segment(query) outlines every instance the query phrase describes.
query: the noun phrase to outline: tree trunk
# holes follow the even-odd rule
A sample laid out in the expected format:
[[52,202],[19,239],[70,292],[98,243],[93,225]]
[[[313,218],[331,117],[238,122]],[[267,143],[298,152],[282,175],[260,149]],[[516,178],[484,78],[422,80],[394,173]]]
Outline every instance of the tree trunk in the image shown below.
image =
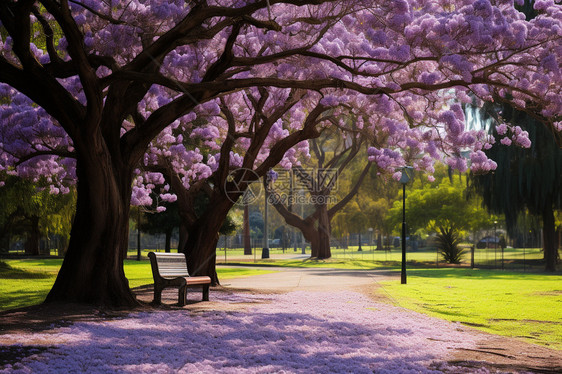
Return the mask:
[[330,241],[331,231],[331,227],[326,204],[316,204],[316,211],[315,215],[316,219],[314,226],[316,233],[313,238],[310,238],[311,244],[311,257],[315,257],[319,259],[326,259],[331,257]]
[[186,254],[189,273],[194,276],[201,275],[206,275],[210,277],[213,286],[220,284],[216,270],[216,247],[219,239],[218,228],[212,232],[207,225],[197,222],[191,229],[186,243],[186,247],[184,250]]
[[186,244],[183,250],[187,258],[188,268],[190,275],[206,275],[211,278],[213,287],[220,284],[216,271],[216,249],[219,237],[219,231],[229,211],[233,204],[226,195],[215,193],[211,199],[209,205],[214,208],[206,210],[189,228],[189,232]]
[[248,204],[244,204],[243,226],[243,235],[244,251],[244,255],[251,255],[252,253],[251,242],[250,230],[249,217],[249,208]]
[[39,217],[35,216],[28,217],[28,220],[30,225],[29,236],[27,239],[25,246],[25,255],[40,255],[40,242],[39,221]]
[[4,225],[0,229],[0,253],[9,253],[9,249],[11,240],[13,223],[18,213],[17,209],[16,211],[9,215],[5,220]]
[[169,230],[165,232],[165,251],[166,253],[170,253],[171,249],[171,244],[172,230]]
[[109,153],[103,145],[96,147],[95,137],[89,147],[82,147],[83,152],[77,164],[77,205],[68,248],[66,255],[53,287],[47,297],[46,302],[75,302],[108,306],[132,306],[137,304],[136,298],[131,291],[124,273],[123,261],[126,256],[128,244],[128,223],[133,169],[122,165],[113,167]]
[[178,248],[178,252],[183,252],[186,246],[189,233],[188,227],[185,222],[181,221],[181,214],[180,216],[179,235]]
[[546,204],[546,208],[544,209],[542,217],[543,219],[543,243],[545,266],[545,270],[551,272],[556,271],[556,266],[558,258],[558,252],[555,227],[555,221],[552,206],[552,204]]

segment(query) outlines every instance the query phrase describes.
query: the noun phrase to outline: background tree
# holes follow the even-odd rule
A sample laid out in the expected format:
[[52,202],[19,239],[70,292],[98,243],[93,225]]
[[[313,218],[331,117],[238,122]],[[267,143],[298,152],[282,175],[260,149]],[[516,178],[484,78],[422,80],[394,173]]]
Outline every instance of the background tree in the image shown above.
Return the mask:
[[[150,150],[155,156],[144,168],[158,173],[170,181],[170,185],[178,200],[180,217],[187,233],[186,244],[179,249],[186,253],[191,274],[208,274],[216,285],[219,281],[216,272],[214,259],[219,230],[232,207],[242,196],[249,185],[279,163],[287,165],[295,162],[300,143],[318,134],[317,125],[325,120],[325,106],[320,104],[320,96],[310,97],[302,90],[284,90],[259,88],[254,90],[246,90],[225,96],[215,101],[217,114],[208,107],[200,107],[199,117],[207,116],[205,124],[192,133],[192,137],[200,140],[207,148],[201,148],[198,162],[206,160],[208,164],[202,164],[202,176],[194,182],[183,174],[179,174],[170,166],[181,162],[185,163],[185,157],[180,153],[181,160],[176,160],[161,149],[164,142]],[[194,199],[203,195],[209,202],[205,209],[198,210]],[[200,164],[183,168],[192,175]],[[302,113],[302,121],[290,120]],[[299,148],[306,150],[306,142]],[[309,108],[313,109],[307,113],[302,112]],[[174,144],[169,148],[178,148]],[[146,191],[151,187],[146,184]]]
[[[543,244],[545,267],[546,271],[555,271],[557,262],[560,256],[558,252],[559,238],[555,230],[554,209],[560,209],[562,203],[560,190],[562,178],[562,152],[560,148],[560,126],[553,129],[548,125],[552,120],[537,113],[529,114],[518,110],[507,102],[500,105],[487,105],[479,112],[479,116],[490,123],[490,131],[496,140],[496,144],[486,153],[500,165],[498,171],[492,175],[475,177],[476,190],[484,197],[484,203],[491,211],[505,214],[508,232],[515,235],[518,220],[525,211],[542,218],[543,228]],[[540,17],[541,9],[535,6],[535,0],[526,0],[518,7],[529,21]],[[516,141],[522,132],[530,132],[531,148],[527,150],[516,149],[512,150],[504,146]],[[560,121],[560,111],[551,113],[555,120]],[[510,123],[514,126],[507,126],[504,122]]]
[[305,168],[296,165],[288,176],[307,191],[310,197],[310,204],[313,208],[313,212],[305,217],[300,217],[294,212],[290,212],[288,205],[276,190],[273,183],[272,191],[274,196],[272,200],[273,205],[279,214],[285,219],[286,223],[299,229],[307,240],[311,243],[311,257],[322,259],[331,257],[330,239],[331,235],[331,221],[334,215],[346,205],[355,195],[361,183],[367,174],[371,166],[370,162],[364,161],[363,169],[351,189],[341,200],[335,203],[330,203],[332,191],[337,185],[337,178],[356,156],[364,144],[362,139],[353,132],[347,136],[343,135],[338,128],[326,128],[318,139],[312,139],[310,142],[313,153],[311,168]]
[[[515,237],[520,217],[526,212],[541,217],[543,229],[543,243],[545,266],[546,271],[555,271],[559,256],[558,249],[559,245],[555,225],[555,210],[559,210],[562,206],[562,153],[559,136],[555,134],[539,119],[531,117],[523,112],[514,110],[510,105],[504,105],[500,108],[489,106],[482,112],[483,118],[491,120],[491,131],[497,141],[487,152],[488,156],[497,162],[498,167],[493,174],[473,176],[475,190],[482,196],[484,205],[493,212],[505,215],[508,232]],[[513,148],[506,146],[523,131],[528,131],[531,144],[529,149]],[[501,121],[510,123],[512,127],[497,123],[500,115]]]
[[[339,235],[343,232],[349,233],[349,222],[359,208],[363,213],[364,221],[362,224],[363,229],[373,228],[373,239],[377,244],[377,249],[383,250],[383,237],[391,235],[393,229],[387,223],[386,217],[393,201],[396,197],[399,185],[396,181],[386,175],[382,175],[376,168],[371,168],[359,188],[358,195],[360,198],[360,205],[348,204],[339,212],[335,216],[333,220],[334,224],[334,234]],[[340,192],[349,191],[351,185],[358,177],[362,170],[362,163],[365,156],[360,154],[343,173],[339,180],[339,187],[335,194],[339,200],[342,197]],[[356,229],[350,231],[356,233]]]
[[174,231],[179,229],[179,218],[177,205],[173,202],[168,203],[164,201],[160,206],[164,207],[165,211],[158,212],[156,211],[157,207],[155,206],[153,211],[143,211],[140,228],[140,230],[152,235],[165,234],[165,252],[168,253],[171,251],[171,239]]
[[[479,229],[481,222],[489,222],[489,216],[485,209],[481,208],[479,199],[467,197],[466,182],[466,175],[452,178],[444,177],[440,183],[420,183],[419,181],[408,190],[406,205],[406,218],[411,236],[414,232],[433,232],[437,234],[439,248],[446,261],[453,263],[459,263],[462,252],[458,247],[460,240],[466,231]],[[402,221],[402,198],[395,200],[393,207],[389,213],[389,219],[395,227]]]
[[38,184],[16,176],[6,177],[4,186],[0,187],[0,250],[7,253],[12,238],[16,235],[25,241],[24,246],[26,255],[40,255],[40,240],[44,239],[45,250],[49,250],[51,236],[55,239],[60,255],[65,250],[60,247],[65,245],[68,239],[75,205],[75,195],[72,191],[63,195],[53,193]]

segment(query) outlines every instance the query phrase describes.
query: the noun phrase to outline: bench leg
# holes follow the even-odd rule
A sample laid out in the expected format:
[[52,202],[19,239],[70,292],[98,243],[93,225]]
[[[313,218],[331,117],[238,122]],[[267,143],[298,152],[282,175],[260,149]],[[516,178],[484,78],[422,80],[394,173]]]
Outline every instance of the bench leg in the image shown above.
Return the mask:
[[161,297],[162,289],[155,286],[154,289],[154,298],[153,303],[157,305],[160,305],[161,303]]
[[184,306],[186,305],[187,297],[187,287],[185,284],[184,286],[180,286],[178,292],[178,305],[180,306]]
[[205,284],[207,285],[203,285],[203,292],[202,290],[203,297],[203,301],[209,301],[209,284]]

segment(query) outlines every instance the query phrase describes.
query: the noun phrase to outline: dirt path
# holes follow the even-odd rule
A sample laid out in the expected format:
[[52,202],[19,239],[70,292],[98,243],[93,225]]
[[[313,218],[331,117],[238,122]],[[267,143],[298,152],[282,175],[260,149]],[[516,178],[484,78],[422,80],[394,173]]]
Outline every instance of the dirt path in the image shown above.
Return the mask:
[[[211,302],[205,303],[196,302],[201,298],[200,292],[190,292],[189,297],[191,301],[184,309],[197,314],[208,311],[229,313],[240,311],[247,311],[266,301],[251,298],[233,302],[237,295],[264,295],[296,293],[302,296],[303,292],[313,298],[317,295],[356,292],[382,305],[397,304],[380,292],[375,292],[381,280],[398,279],[397,273],[371,270],[367,271],[323,269],[307,269],[267,268],[277,272],[245,278],[225,280],[222,286],[211,291]],[[468,340],[477,344],[467,344],[467,348],[457,348],[448,350],[442,361],[471,370],[486,369],[492,372],[521,373],[527,372],[544,373],[562,373],[562,352],[531,344],[514,339],[485,333],[466,326],[458,325],[454,329]],[[28,338],[31,342],[35,333],[49,331],[57,327],[70,325],[75,322],[93,322],[120,319],[126,316],[128,311],[111,311],[94,309],[75,305],[39,306],[15,311],[0,313],[0,368],[6,363],[10,364],[42,351],[45,347],[38,345],[15,346],[3,341],[3,337],[18,335]],[[163,293],[163,302],[168,305],[155,309],[147,305],[139,311],[151,312],[155,310],[181,310],[174,305],[178,291],[170,290]],[[434,324],[443,323],[444,328],[451,329],[451,323],[420,315],[410,311],[403,311],[414,318],[421,318]],[[144,287],[136,290],[139,299],[147,303],[152,300],[152,287]],[[445,338],[428,337],[427,340],[437,340]]]
[[[399,280],[399,274],[395,272],[372,270],[359,271],[355,270],[315,269],[294,269],[278,268],[279,273],[268,274],[247,278],[242,278],[225,281],[225,289],[243,289],[255,292],[288,292],[297,290],[318,291],[327,289],[332,290],[350,289],[361,293],[379,302],[384,302],[396,304],[381,292],[375,292],[380,286],[379,282],[385,280]],[[548,373],[562,373],[562,351],[554,350],[541,346],[532,344],[516,339],[487,333],[465,326],[458,326],[462,332],[477,337],[477,348],[455,350],[446,359],[459,365],[474,368],[482,367],[491,370],[498,370],[515,373],[525,372]]]

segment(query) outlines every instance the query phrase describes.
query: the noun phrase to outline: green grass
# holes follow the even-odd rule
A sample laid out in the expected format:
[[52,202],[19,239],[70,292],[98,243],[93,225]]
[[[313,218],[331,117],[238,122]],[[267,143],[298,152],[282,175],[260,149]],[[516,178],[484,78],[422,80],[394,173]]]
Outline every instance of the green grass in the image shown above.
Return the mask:
[[562,351],[562,275],[515,273],[485,270],[455,269],[421,269],[408,271],[408,285],[402,285],[394,281],[384,281],[379,291],[391,296],[400,306],[440,318],[465,324],[491,333],[523,339],[530,342],[548,346]]
[[[10,259],[0,263],[0,310],[6,310],[39,304],[43,301],[51,288],[62,263],[62,259],[20,260],[14,260]],[[150,263],[146,260],[141,261],[125,260],[124,270],[131,288],[153,283]],[[248,268],[229,268],[217,267],[218,279],[225,279],[263,274],[272,271]]]
[[[401,262],[401,248],[393,248],[389,250],[375,250],[374,246],[363,246],[363,251],[358,251],[356,246],[351,246],[347,249],[339,248],[331,248],[332,256],[330,260],[333,266],[350,268],[348,262],[358,261],[358,268],[387,267],[399,267]],[[506,248],[504,252],[504,266],[506,270],[542,270],[544,266],[541,261],[543,254],[539,248],[523,249]],[[256,249],[256,255],[243,255],[243,249],[228,249],[225,262],[224,250],[219,248],[217,252],[217,263],[252,263],[259,264],[278,263],[282,266],[329,266],[319,264],[307,263],[305,259],[301,265],[302,260],[291,260],[287,262],[277,260],[261,260],[261,249]],[[446,265],[441,256],[438,256],[435,248],[423,248],[415,251],[407,250],[407,262],[414,266],[433,267]],[[501,268],[501,249],[475,249],[475,267]],[[270,249],[270,255],[277,257],[294,257],[301,254],[300,248],[296,253],[292,249],[286,250],[284,256],[281,249]],[[470,266],[470,252],[469,245],[465,244],[466,251],[462,258],[461,265]],[[307,248],[306,254],[310,255],[310,248]]]

